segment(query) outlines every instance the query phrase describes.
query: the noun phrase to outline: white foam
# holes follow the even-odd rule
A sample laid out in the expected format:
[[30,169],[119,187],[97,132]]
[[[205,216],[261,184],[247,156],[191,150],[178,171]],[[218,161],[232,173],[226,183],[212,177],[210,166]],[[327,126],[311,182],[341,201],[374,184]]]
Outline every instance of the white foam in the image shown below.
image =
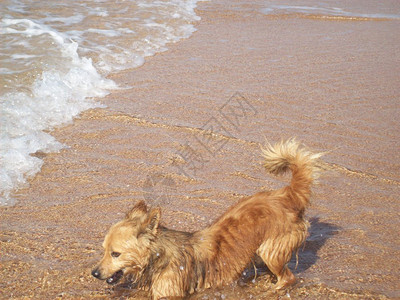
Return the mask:
[[17,92],[4,94],[0,101],[1,118],[0,155],[0,204],[8,205],[14,203],[10,196],[13,189],[23,186],[27,179],[39,171],[43,162],[39,158],[29,155],[38,151],[46,153],[60,150],[63,146],[44,130],[50,130],[56,126],[69,122],[81,112],[87,109],[102,106],[91,98],[106,96],[108,90],[116,87],[112,81],[102,78],[93,66],[91,59],[79,57],[77,52],[78,44],[72,41],[65,40],[63,36],[50,28],[26,19],[16,20],[10,20],[4,19],[5,24],[21,26],[25,28],[7,28],[6,33],[33,35],[48,34],[60,48],[60,58],[65,60],[64,70],[51,70],[43,71],[40,78],[34,81],[31,93]]
[[111,30],[97,29],[91,28],[86,31],[90,32],[97,33],[105,36],[112,37],[120,36],[122,34],[116,30]]
[[[100,58],[96,65],[97,68],[106,73],[125,69],[138,67],[144,63],[146,57],[152,56],[156,53],[162,52],[167,50],[166,44],[173,42],[189,37],[196,29],[191,23],[201,19],[194,12],[197,1],[172,1],[161,2],[155,1],[143,0],[135,2],[138,8],[146,10],[151,10],[153,14],[150,18],[136,20],[141,14],[136,15],[132,24],[138,27],[129,28],[129,23],[120,24],[116,23],[114,25],[108,24],[111,29],[106,30],[102,29],[90,28],[85,32],[96,33],[100,35],[120,38],[122,43],[128,43],[129,49],[121,49],[119,40],[115,39],[106,45],[102,44],[91,48],[96,50],[99,54]],[[126,6],[122,11],[116,12],[119,14],[133,14]],[[149,28],[147,36],[142,35],[145,28]],[[80,38],[85,33],[80,33]],[[178,20],[172,23],[172,19]],[[112,16],[109,11],[109,16]]]
[[11,57],[13,59],[25,59],[37,57],[37,55],[20,54],[19,54],[12,54]]
[[[146,57],[167,50],[167,43],[176,42],[191,35],[196,30],[191,23],[200,19],[195,13],[196,0],[176,0],[164,1],[142,0],[127,2],[122,5],[115,5],[108,2],[80,0],[75,1],[59,0],[50,0],[34,10],[30,9],[32,5],[29,0],[5,0],[5,16],[0,22],[1,51],[5,54],[0,60],[3,64],[0,70],[4,76],[0,80],[0,86],[5,89],[0,96],[1,124],[0,141],[0,204],[9,205],[13,203],[12,195],[13,191],[25,185],[28,178],[40,171],[43,161],[32,153],[41,152],[46,153],[58,151],[64,146],[54,139],[49,133],[54,127],[70,122],[81,112],[87,109],[102,106],[92,98],[105,96],[110,89],[117,88],[113,82],[104,78],[108,73],[135,67],[142,65]],[[20,19],[21,13],[29,17]]]
[[268,7],[261,9],[261,12],[265,14],[270,14],[276,11],[291,12],[309,14],[315,14],[333,16],[351,17],[373,19],[400,19],[400,15],[398,14],[371,13],[362,13],[352,12],[346,11],[341,8],[335,7],[309,6],[293,5],[285,5],[269,5]]
[[64,38],[62,34],[55,31],[48,26],[36,23],[34,21],[27,19],[7,19],[5,17],[2,21],[2,29],[1,34],[23,34],[27,36],[25,37],[30,37],[39,35],[46,34],[50,35],[54,40],[56,42],[61,45],[64,43]]
[[72,16],[66,17],[57,17],[55,16],[51,17],[47,17],[43,18],[39,21],[44,22],[60,22],[67,26],[80,23],[81,22],[86,18],[81,14],[77,14]]

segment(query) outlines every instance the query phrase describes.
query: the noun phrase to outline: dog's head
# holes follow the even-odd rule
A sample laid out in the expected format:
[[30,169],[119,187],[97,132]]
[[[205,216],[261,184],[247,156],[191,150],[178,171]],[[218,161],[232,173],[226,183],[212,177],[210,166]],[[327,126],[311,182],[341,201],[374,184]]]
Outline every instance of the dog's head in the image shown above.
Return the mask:
[[148,263],[151,255],[151,245],[156,236],[157,232],[161,213],[159,208],[154,208],[148,209],[144,201],[140,201],[128,212],[123,220],[112,226],[107,234],[103,243],[103,247],[105,251],[104,255],[99,265],[92,271],[92,275],[97,278],[103,280],[110,284],[115,284],[126,274],[134,274],[137,279]]

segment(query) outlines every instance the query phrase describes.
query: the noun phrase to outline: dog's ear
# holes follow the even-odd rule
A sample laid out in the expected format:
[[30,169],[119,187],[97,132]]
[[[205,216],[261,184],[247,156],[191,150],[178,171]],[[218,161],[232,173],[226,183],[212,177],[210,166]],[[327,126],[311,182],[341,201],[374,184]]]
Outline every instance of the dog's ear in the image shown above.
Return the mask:
[[148,214],[147,223],[147,228],[155,234],[157,231],[159,225],[161,214],[161,209],[158,207],[154,208],[151,208],[151,209]]
[[141,200],[136,203],[130,211],[126,214],[125,219],[130,220],[134,219],[135,217],[142,216],[147,213],[147,206],[143,200]]

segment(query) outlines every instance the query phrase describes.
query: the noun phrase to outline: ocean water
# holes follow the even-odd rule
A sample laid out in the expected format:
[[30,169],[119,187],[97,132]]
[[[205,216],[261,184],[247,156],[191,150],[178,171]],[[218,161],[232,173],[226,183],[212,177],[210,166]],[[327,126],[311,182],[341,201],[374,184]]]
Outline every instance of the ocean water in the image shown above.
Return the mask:
[[51,136],[51,129],[73,121],[74,117],[85,110],[102,106],[99,99],[118,87],[115,83],[106,77],[111,73],[142,65],[147,57],[166,50],[168,44],[189,37],[195,30],[194,23],[200,19],[195,13],[196,0],[121,0],[117,1],[95,0],[78,0],[74,1],[62,0],[34,1],[22,0],[2,0],[0,4],[0,190],[0,205],[10,205],[14,203],[12,192],[26,185],[28,179],[40,171],[43,161],[35,153],[45,153],[58,151],[68,145],[62,145]]
[[323,1],[307,0],[292,0],[290,1],[274,0],[264,2],[263,6],[265,6],[259,10],[263,13],[269,15],[286,14],[290,14],[310,16],[322,18],[353,20],[372,20],[376,19],[383,20],[400,20],[400,10],[392,10],[391,0],[374,1],[372,0],[356,0],[352,1],[340,0],[327,0]]

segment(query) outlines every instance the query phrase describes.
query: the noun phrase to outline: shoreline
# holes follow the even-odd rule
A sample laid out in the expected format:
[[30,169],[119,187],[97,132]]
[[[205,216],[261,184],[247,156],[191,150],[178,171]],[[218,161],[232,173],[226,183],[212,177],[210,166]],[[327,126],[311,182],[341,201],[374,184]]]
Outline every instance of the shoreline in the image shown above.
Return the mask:
[[[236,2],[217,1],[212,3],[199,1],[196,12],[203,19],[196,24],[197,31],[189,38],[168,46],[168,50],[148,59],[143,66],[110,76],[117,83],[131,88],[113,92],[99,101],[108,107],[86,111],[70,125],[54,130],[51,135],[69,147],[57,153],[45,154],[42,170],[30,182],[30,186],[16,193],[16,207],[1,208],[0,263],[1,288],[5,298],[31,297],[106,298],[113,294],[110,289],[90,276],[90,270],[100,258],[102,241],[109,226],[121,218],[136,200],[145,199],[149,204],[162,206],[162,223],[174,229],[194,231],[206,226],[240,198],[263,189],[274,189],[287,183],[288,178],[276,178],[264,172],[258,147],[267,139],[271,142],[294,136],[316,151],[329,151],[323,160],[330,166],[314,189],[315,195],[307,215],[311,222],[310,234],[303,251],[299,251],[299,266],[294,272],[299,281],[286,293],[297,299],[312,297],[335,297],[384,299],[399,297],[396,263],[400,259],[399,244],[395,239],[399,207],[400,183],[399,125],[396,119],[400,91],[396,84],[400,58],[397,49],[399,41],[395,33],[400,21],[350,21],[268,16],[257,11],[258,4],[247,5]],[[264,299],[289,296],[273,291],[269,276],[262,276],[242,287],[235,285],[194,295],[193,299],[225,295],[229,299]],[[204,131],[212,128],[215,134],[212,143],[204,137]],[[156,185],[159,174],[170,181]],[[239,114],[231,114],[240,106]]]

